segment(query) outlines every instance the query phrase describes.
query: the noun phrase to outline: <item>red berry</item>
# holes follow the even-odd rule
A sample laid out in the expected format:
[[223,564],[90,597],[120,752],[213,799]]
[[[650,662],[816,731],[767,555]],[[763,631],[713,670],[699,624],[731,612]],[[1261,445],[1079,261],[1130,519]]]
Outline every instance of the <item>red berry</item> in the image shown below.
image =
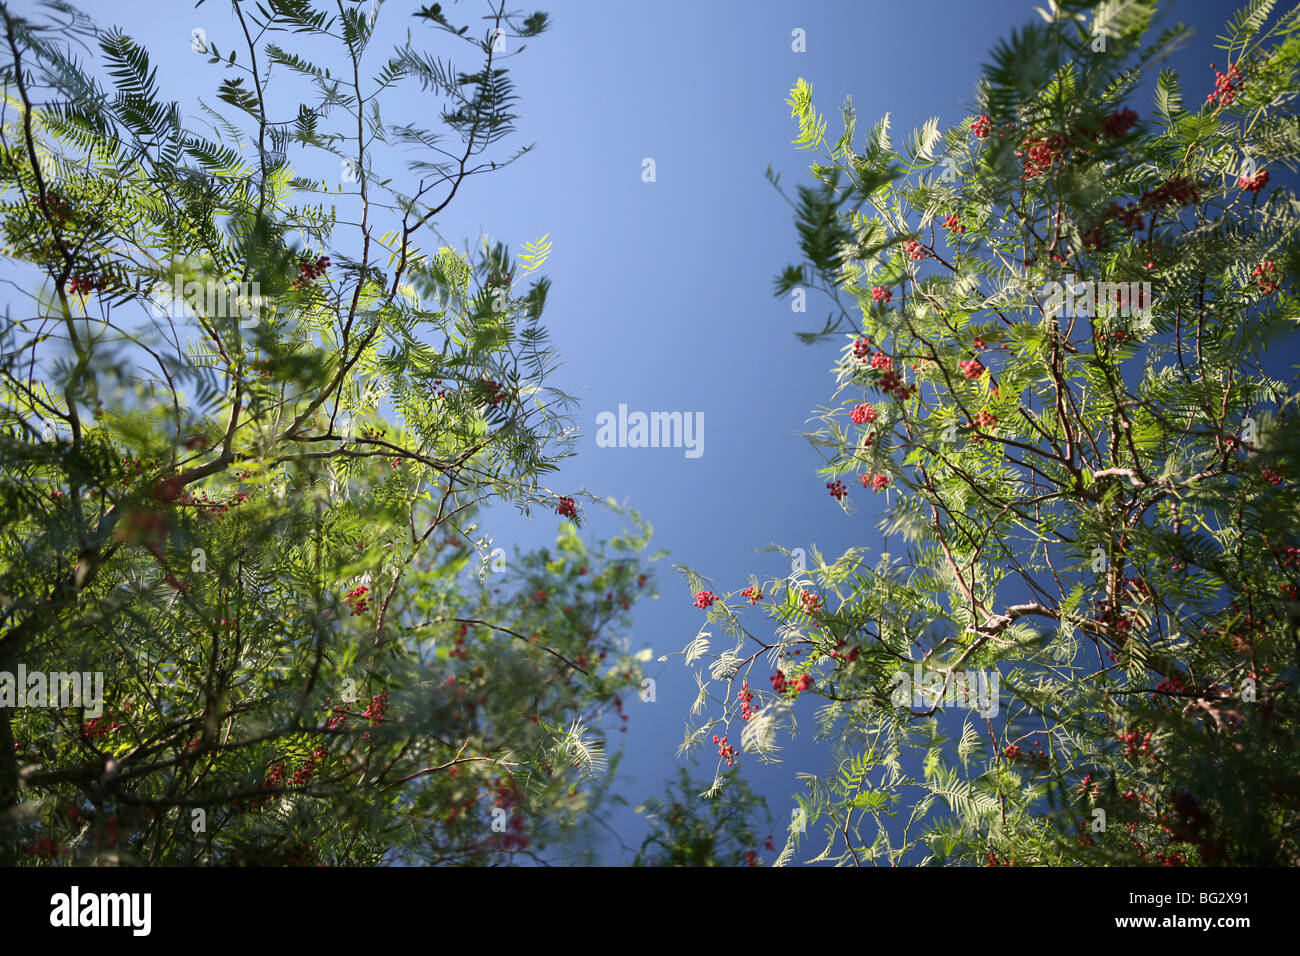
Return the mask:
[[850,417],[854,424],[860,424],[873,423],[878,419],[878,414],[875,408],[869,403],[861,403],[852,410]]

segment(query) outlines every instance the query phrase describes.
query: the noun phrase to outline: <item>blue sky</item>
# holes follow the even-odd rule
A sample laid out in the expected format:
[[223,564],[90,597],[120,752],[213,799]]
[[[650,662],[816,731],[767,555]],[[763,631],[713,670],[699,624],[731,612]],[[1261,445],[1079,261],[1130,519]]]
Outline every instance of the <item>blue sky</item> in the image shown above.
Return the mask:
[[[811,411],[830,398],[836,346],[802,346],[793,333],[820,326],[826,312],[814,296],[802,316],[771,294],[774,274],[798,257],[790,209],[763,178],[769,163],[790,189],[803,180],[810,155],[796,152],[786,95],[800,76],[813,83],[815,102],[838,135],[838,106],[851,94],[863,130],[889,110],[897,138],[934,115],[946,127],[967,117],[980,67],[996,40],[1037,14],[1025,0],[913,0],[909,2],[671,0],[655,3],[538,0],[553,26],[509,64],[520,96],[517,145],[535,141],[536,149],[510,168],[469,181],[437,226],[457,246],[485,232],[513,248],[548,233],[554,249],[543,271],[553,281],[544,319],[564,360],[554,383],[581,400],[579,454],[549,486],[565,493],[581,488],[631,504],[654,525],[656,546],[671,552],[658,571],[661,599],[636,608],[635,644],[661,654],[680,651],[704,618],[670,564],[682,562],[711,578],[721,592],[788,570],[787,558],[753,550],[774,542],[836,556],[851,545],[882,549],[876,525],[884,501],[856,488],[854,514],[844,515],[815,473],[821,459],[802,437]],[[223,50],[236,46],[237,30],[226,3],[211,0],[196,11],[185,4],[82,4],[101,23],[113,21],[148,47],[168,95],[195,117],[200,94],[210,103],[222,73],[189,48],[196,26]],[[670,779],[696,685],[679,659],[650,667],[658,682],[656,703],[630,701],[631,731],[610,738],[626,750],[619,790],[635,805]],[[690,460],[681,449],[597,448],[596,415],[622,404],[631,410],[703,412],[703,455]],[[1181,3],[1172,14],[1199,30],[1176,60],[1190,105],[1213,86],[1213,36],[1235,3]],[[779,835],[789,814],[797,770],[823,770],[819,753],[802,744],[785,748],[783,765],[770,769],[744,759],[746,777],[768,798]],[[491,511],[489,531],[511,550],[550,544],[557,517]],[[441,55],[452,51],[465,68],[476,62],[409,17],[419,3],[391,0],[384,4],[376,60],[410,27]],[[433,124],[431,96],[408,84],[385,101],[386,120]],[[610,818],[629,845],[639,843],[640,822],[627,810]],[[587,528],[595,536],[617,527],[589,507]],[[447,10],[458,21],[479,8],[469,0]],[[707,783],[715,761],[705,751],[697,774]],[[790,49],[795,29],[806,31],[806,53]],[[655,182],[641,179],[645,158],[655,160]],[[814,704],[801,715],[808,730]],[[1149,100],[1133,104],[1145,116]]]

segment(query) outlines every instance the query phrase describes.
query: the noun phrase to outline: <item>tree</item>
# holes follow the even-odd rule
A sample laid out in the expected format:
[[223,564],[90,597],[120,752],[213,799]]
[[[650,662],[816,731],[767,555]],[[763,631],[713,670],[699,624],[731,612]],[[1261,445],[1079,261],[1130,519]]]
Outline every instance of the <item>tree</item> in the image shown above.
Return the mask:
[[[733,770],[726,773],[726,784],[711,797],[703,800],[687,769],[681,767],[675,786],[666,788],[665,799],[650,798],[637,808],[651,826],[651,831],[645,838],[633,861],[632,866],[710,867],[717,866],[757,866],[760,859],[754,820],[760,809],[770,823],[765,801]],[[765,843],[768,850],[775,849],[770,835]]]
[[[845,105],[843,135],[832,144],[804,80],[790,92],[799,148],[819,152],[794,205],[803,260],[778,276],[776,295],[816,285],[835,309],[810,342],[840,339],[835,392],[810,440],[823,456],[826,487],[848,518],[855,511],[848,482],[893,500],[880,530],[903,539],[906,554],[869,556],[865,546],[781,578],[729,593],[683,568],[709,623],[735,640],[713,659],[702,699],[715,707],[687,736],[691,746],[739,722],[743,751],[770,760],[802,697],[816,698],[818,733],[832,741],[837,767],[808,781],[801,806],[827,837],[818,858],[844,863],[1197,864],[1300,862],[1298,587],[1297,393],[1275,350],[1294,341],[1297,207],[1292,189],[1272,179],[1300,153],[1295,94],[1300,9],[1275,16],[1272,1],[1252,2],[1226,25],[1226,65],[1189,108],[1171,68],[1155,76],[1153,108],[1129,105],[1183,29],[1148,38],[1156,3],[1098,4],[1062,0],[994,49],[970,118],[943,132],[932,119],[896,149],[886,115],[855,149],[855,112]],[[741,615],[761,603],[777,630],[766,640]],[[751,675],[764,653],[776,668],[769,688]],[[709,651],[702,635],[687,650],[687,663]]]
[[[201,104],[212,131],[189,128],[137,41],[56,1],[39,21],[0,5],[5,41],[0,183],[4,255],[25,282],[0,334],[0,862],[264,863],[495,862],[543,851],[601,799],[606,758],[595,718],[640,682],[640,660],[621,634],[632,602],[650,587],[642,556],[650,530],[633,512],[627,534],[590,549],[577,535],[578,501],[541,483],[571,451],[570,399],[550,384],[555,359],[540,321],[547,294],[545,236],[513,259],[501,243],[463,254],[437,239],[436,220],[469,178],[510,163],[528,150],[488,160],[513,129],[515,96],[499,46],[544,32],[545,13],[521,18],[487,2],[484,35],[454,25],[436,4],[414,14],[421,27],[469,48],[482,65],[468,74],[408,43],[376,62],[371,44],[378,7],[274,1],[231,5],[235,47],[196,31],[193,47],[219,75],[217,107]],[[509,558],[478,530],[479,511],[490,501],[561,516],[557,549]],[[382,119],[383,93],[411,81],[445,100],[441,132]],[[294,155],[339,163],[339,187],[294,173]],[[19,674],[86,673],[88,684],[44,689],[16,680]],[[288,43],[329,44],[343,69],[321,68]],[[273,74],[310,91],[295,109],[272,99]],[[76,45],[94,47],[112,81],[107,86],[78,60]],[[418,150],[401,177],[391,149]]]

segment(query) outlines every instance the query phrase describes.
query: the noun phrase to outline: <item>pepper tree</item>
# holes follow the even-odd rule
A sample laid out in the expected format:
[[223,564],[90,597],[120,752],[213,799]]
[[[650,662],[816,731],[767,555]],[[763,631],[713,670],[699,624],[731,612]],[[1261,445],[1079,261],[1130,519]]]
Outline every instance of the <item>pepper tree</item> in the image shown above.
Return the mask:
[[[555,358],[540,320],[549,284],[538,272],[550,247],[543,236],[514,259],[501,244],[461,253],[440,240],[435,223],[468,179],[514,161],[498,145],[513,131],[515,92],[502,61],[547,27],[545,13],[521,17],[489,1],[481,36],[451,22],[436,3],[415,13],[417,34],[386,55],[374,49],[378,4],[230,3],[228,30],[194,35],[195,58],[212,69],[218,102],[201,104],[203,124],[185,118],[138,42],[59,1],[28,17],[2,2],[4,106],[0,122],[0,228],[11,281],[0,343],[0,670],[102,672],[105,710],[0,706],[0,861],[152,864],[482,862],[582,851],[574,836],[595,816],[606,759],[596,720],[640,681],[640,659],[623,636],[630,603],[651,587],[642,561],[649,528],[633,513],[625,535],[590,547],[578,536],[579,502],[542,484],[571,450],[570,399],[551,385]],[[507,502],[561,524],[556,549],[512,557],[492,550],[478,515],[487,503]],[[390,88],[412,83],[444,102],[440,131],[385,120],[381,107]],[[418,39],[432,35],[480,60],[472,73],[425,52]],[[197,282],[200,293],[169,302],[175,283]],[[338,168],[325,182],[296,168]]]
[[[777,277],[778,297],[818,288],[833,306],[825,326],[804,341],[838,341],[834,393],[811,436],[830,495],[863,533],[864,546],[733,592],[682,568],[708,620],[684,656],[711,661],[685,747],[741,727],[741,752],[774,761],[779,740],[810,707],[834,762],[827,774],[801,774],[805,832],[792,827],[782,857],[865,863],[1096,864],[1289,864],[1300,862],[1300,689],[1297,390],[1281,346],[1295,347],[1298,205],[1283,177],[1300,152],[1295,96],[1300,10],[1254,1],[1230,19],[1220,41],[1222,69],[1183,80],[1162,60],[1188,33],[1179,26],[1152,35],[1157,3],[1095,4],[1061,0],[993,49],[969,117],[947,130],[932,119],[897,149],[886,115],[856,147],[856,113],[843,107],[843,134],[832,143],[804,80],[790,92],[799,148],[818,154],[793,203],[803,259]],[[981,717],[950,692],[976,671],[999,678],[999,712]],[[870,554],[873,535],[857,506],[867,490],[886,499],[884,553]],[[919,663],[944,700],[897,692]],[[711,655],[707,636],[719,628],[735,642]],[[749,619],[766,611],[771,637]]]

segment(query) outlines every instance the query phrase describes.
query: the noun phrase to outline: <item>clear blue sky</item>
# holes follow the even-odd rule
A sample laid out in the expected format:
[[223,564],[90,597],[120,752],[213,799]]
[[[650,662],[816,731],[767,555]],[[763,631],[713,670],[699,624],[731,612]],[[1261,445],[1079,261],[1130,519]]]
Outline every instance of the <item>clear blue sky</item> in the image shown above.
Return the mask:
[[[520,97],[517,145],[535,141],[536,149],[513,167],[470,181],[438,226],[456,246],[485,232],[517,249],[525,241],[549,232],[554,252],[543,270],[553,281],[545,318],[564,361],[554,383],[582,400],[580,453],[550,486],[560,491],[581,488],[629,502],[654,524],[656,545],[672,551],[657,573],[663,598],[637,608],[635,640],[658,655],[679,651],[694,635],[703,617],[670,564],[682,562],[711,577],[721,592],[787,570],[785,558],[753,551],[772,542],[837,555],[850,546],[881,547],[875,525],[884,501],[857,489],[854,515],[844,515],[815,473],[821,460],[802,437],[810,411],[830,398],[835,346],[804,347],[793,332],[819,326],[826,313],[814,296],[803,316],[772,295],[773,275],[798,257],[789,208],[763,178],[769,163],[789,188],[803,181],[809,156],[790,147],[793,128],[784,100],[797,77],[807,78],[836,136],[839,104],[851,93],[862,130],[890,110],[899,137],[935,114],[946,127],[968,115],[980,67],[996,40],[1038,14],[1027,0],[803,0],[664,0],[658,3],[535,0],[553,18],[552,28],[509,63]],[[180,2],[124,4],[93,0],[81,6],[102,23],[115,22],[149,48],[166,93],[194,118],[200,94],[213,105],[221,71],[190,50],[192,29],[201,26],[222,51],[236,46],[237,30],[227,3],[211,0],[197,10]],[[629,700],[630,733],[611,732],[611,745],[626,747],[620,791],[635,805],[670,778],[696,685],[679,659],[650,667],[658,681],[657,703]],[[704,413],[704,454],[689,460],[681,449],[598,448],[595,416],[622,403],[634,411],[677,410]],[[1198,35],[1175,58],[1189,106],[1213,86],[1212,62],[1224,62],[1212,39],[1237,4],[1183,2],[1166,15],[1197,27]],[[820,754],[802,744],[784,749],[784,764],[772,770],[745,758],[745,775],[770,801],[779,846],[799,770],[822,770]],[[550,544],[556,516],[536,513],[531,522],[505,510],[490,513],[498,543],[513,548]],[[410,16],[420,3],[389,0],[383,6],[377,59],[410,27],[439,55],[454,52]],[[388,121],[434,123],[432,98],[411,84],[386,100]],[[630,810],[613,814],[613,825],[635,846],[643,829]],[[608,533],[614,526],[589,508],[589,533]],[[446,8],[458,21],[479,10],[474,0]],[[806,31],[807,52],[791,52],[791,31]],[[642,160],[655,159],[657,181],[642,182]],[[707,751],[697,773],[707,783],[715,762]],[[467,48],[454,51],[461,66],[476,65]],[[800,704],[805,732],[816,704]],[[1133,104],[1145,116],[1149,99]]]

